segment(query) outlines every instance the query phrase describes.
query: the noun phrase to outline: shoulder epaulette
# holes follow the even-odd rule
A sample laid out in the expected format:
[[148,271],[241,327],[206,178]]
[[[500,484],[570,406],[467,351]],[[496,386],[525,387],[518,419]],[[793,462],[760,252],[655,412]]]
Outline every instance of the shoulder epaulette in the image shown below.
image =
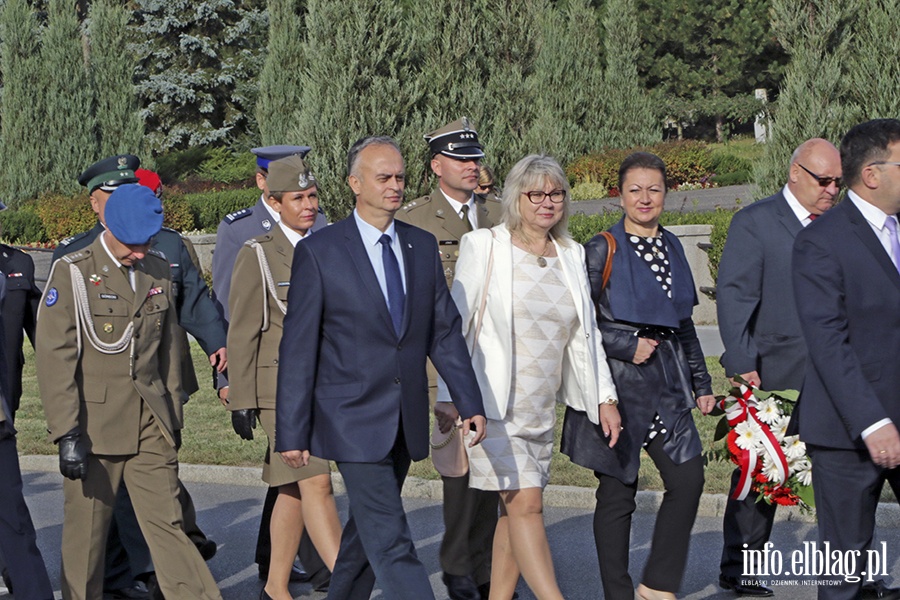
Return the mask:
[[91,255],[91,250],[87,248],[70,254],[64,255],[61,259],[69,263],[74,263],[84,259]]
[[244,208],[226,215],[223,220],[227,223],[231,224],[240,219],[250,216],[253,212],[253,208]]
[[86,236],[90,232],[83,232],[64,239],[59,242],[59,246],[68,246],[73,242]]
[[431,200],[431,196],[423,196],[403,206],[402,209],[407,212],[415,208],[427,205]]
[[162,226],[161,231],[165,231],[171,233],[173,233],[177,235],[181,238],[185,237],[184,236],[181,232],[171,228],[167,227],[163,227]]
[[155,256],[165,261],[167,261],[165,254],[161,251],[155,248],[150,248],[147,253],[147,254]]

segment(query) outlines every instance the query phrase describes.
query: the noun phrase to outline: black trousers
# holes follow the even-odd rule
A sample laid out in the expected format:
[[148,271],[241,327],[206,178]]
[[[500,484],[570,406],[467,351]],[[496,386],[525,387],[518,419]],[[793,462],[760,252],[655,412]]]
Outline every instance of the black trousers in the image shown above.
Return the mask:
[[443,571],[450,574],[460,576],[471,576],[479,586],[490,582],[491,559],[493,539],[498,519],[499,496],[497,492],[469,488],[469,475],[459,477],[442,477],[443,487],[443,514],[445,530],[440,549],[440,564]]
[[751,493],[743,500],[736,500],[732,497],[740,478],[740,470],[733,471],[732,480],[723,520],[723,537],[724,543],[720,566],[720,575],[743,579],[743,552],[745,543],[747,550],[762,550],[764,545],[769,539],[773,525],[777,505],[757,501],[756,493]]
[[[642,579],[643,584],[655,590],[677,592],[681,585],[688,554],[690,537],[704,483],[703,462],[702,456],[695,457],[679,465],[674,463],[663,450],[663,436],[657,435],[646,449],[659,471],[665,485],[665,493],[657,514],[651,548]],[[606,600],[631,600],[634,596],[634,584],[628,573],[631,523],[636,504],[637,481],[626,484],[613,477],[594,472],[599,481],[593,527],[604,592]]]

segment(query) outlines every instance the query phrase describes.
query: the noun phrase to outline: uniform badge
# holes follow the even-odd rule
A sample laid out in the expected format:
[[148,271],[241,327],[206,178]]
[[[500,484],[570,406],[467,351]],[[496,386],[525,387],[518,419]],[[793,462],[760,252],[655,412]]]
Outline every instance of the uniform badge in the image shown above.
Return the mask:
[[104,265],[101,270],[103,271],[101,272],[108,273],[109,271],[109,267],[106,265]]
[[161,328],[161,320],[159,319],[157,319],[156,324],[156,329],[158,332]]
[[152,288],[148,291],[147,298],[149,298],[153,296],[158,295],[163,293],[163,289],[161,287],[157,286]]
[[20,273],[11,273],[7,274],[7,277],[10,278],[22,277],[24,276],[23,273],[19,272]]
[[99,298],[105,300],[116,300],[119,298],[118,295],[114,294],[106,293],[101,293],[103,294],[99,294]]
[[443,209],[438,209],[436,212],[436,216],[441,217],[442,217],[444,213]]
[[128,164],[128,161],[126,157],[122,156],[117,159],[118,169],[126,169]]
[[446,278],[450,278],[453,276],[453,272],[452,268],[448,267],[447,267],[444,272]]
[[104,323],[103,327],[103,331],[108,334],[112,333],[114,330],[114,326],[110,323]]
[[290,285],[290,281],[282,281],[277,283],[277,287],[289,287]]
[[266,219],[262,221],[262,225],[266,231],[269,231],[271,228],[271,224],[269,220],[267,219]]
[[92,283],[96,286],[100,285],[101,281],[102,281],[100,277],[96,274],[92,274],[89,279]]
[[53,306],[58,300],[58,292],[56,288],[51,288],[46,295],[45,303],[47,307]]
[[309,181],[305,173],[301,173],[299,176],[298,180],[298,184],[301,189],[304,189],[308,187]]

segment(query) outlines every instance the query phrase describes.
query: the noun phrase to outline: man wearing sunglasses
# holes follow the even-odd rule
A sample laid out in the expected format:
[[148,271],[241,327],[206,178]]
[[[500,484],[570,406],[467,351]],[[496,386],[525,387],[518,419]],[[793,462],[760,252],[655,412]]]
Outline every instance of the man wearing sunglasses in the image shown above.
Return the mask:
[[[801,144],[792,154],[785,187],[774,195],[754,203],[739,211],[732,220],[720,264],[717,285],[717,303],[719,330],[725,349],[720,361],[729,377],[739,376],[746,381],[767,390],[801,389],[807,352],[794,302],[791,278],[791,252],[796,234],[833,206],[840,191],[842,173],[840,155],[834,144],[816,137]],[[740,477],[735,470],[723,522],[724,546],[720,568],[720,585],[742,596],[773,596],[772,590],[748,580],[743,573],[743,550],[760,550],[769,538],[777,505],[757,501],[753,492],[740,502],[732,497]]]

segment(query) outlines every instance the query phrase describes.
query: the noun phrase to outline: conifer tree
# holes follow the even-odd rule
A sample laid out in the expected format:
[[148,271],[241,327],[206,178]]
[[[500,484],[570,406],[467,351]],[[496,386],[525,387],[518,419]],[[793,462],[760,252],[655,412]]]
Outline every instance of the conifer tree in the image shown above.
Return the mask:
[[37,196],[41,190],[41,148],[44,143],[41,132],[38,126],[45,113],[44,94],[35,93],[35,83],[42,77],[36,17],[26,0],[6,0],[0,11],[0,35],[2,39],[0,46],[0,66],[3,76],[2,101],[0,105],[0,174],[0,192],[5,203],[15,205],[18,201]]
[[855,29],[852,40],[853,54],[853,65],[848,70],[848,87],[855,116],[854,120],[858,122],[876,118],[900,118],[900,36],[898,32],[900,9],[900,0],[870,0],[861,4],[860,22],[866,25]]
[[132,30],[129,26],[130,14],[120,3],[113,0],[93,0],[90,7],[88,30],[90,45],[90,72],[95,104],[99,158],[122,153],[142,154],[143,125],[133,80],[137,64],[128,48]]
[[605,7],[605,14],[602,20],[606,64],[603,77],[602,108],[603,124],[597,136],[597,144],[605,147],[626,148],[655,143],[661,139],[661,126],[645,88],[638,74],[637,62],[640,51],[640,36],[638,30],[635,0],[607,0]]
[[230,0],[138,0],[137,20],[141,42],[135,47],[139,57],[138,92],[145,112],[149,143],[155,151],[206,144],[232,141],[256,128],[253,110],[256,96],[255,80],[264,60],[265,33],[267,24],[264,0],[253,0],[237,3]]
[[606,120],[603,110],[603,72],[599,25],[596,12],[589,0],[572,0],[561,10],[553,8],[544,12],[541,26],[543,41],[536,63],[534,84],[537,101],[537,117],[528,139],[530,148],[551,154],[564,165],[573,159],[594,150],[599,150],[602,139],[600,134]]
[[550,8],[547,0],[522,0],[515,2],[500,0],[489,0],[483,33],[489,64],[484,89],[486,103],[484,119],[478,125],[480,137],[484,137],[485,151],[499,178],[504,178],[509,169],[525,155],[541,150],[529,145],[529,134],[537,118],[535,75],[536,62],[542,41],[540,16]]
[[773,0],[773,26],[780,41],[791,56],[780,92],[772,126],[772,137],[766,145],[764,158],[755,165],[754,176],[760,197],[773,194],[784,185],[785,175],[791,154],[800,143],[812,137],[823,137],[837,144],[842,136],[855,121],[854,111],[849,105],[846,79],[852,65],[850,55],[850,32],[856,23],[858,4],[852,0]]
[[98,151],[96,139],[91,86],[88,73],[81,27],[74,8],[67,0],[50,0],[48,4],[48,21],[42,35],[40,54],[43,71],[40,88],[46,102],[46,112],[37,123],[43,134],[41,158],[43,186],[40,191],[76,191],[79,187],[76,180],[79,173],[95,159]]
[[421,133],[408,125],[409,116],[421,110],[424,83],[415,74],[416,50],[408,23],[404,20],[403,3],[399,0],[309,0],[307,7],[306,26],[307,36],[302,49],[307,65],[302,78],[302,99],[294,138],[311,146],[310,163],[319,183],[319,194],[331,220],[346,216],[355,204],[345,180],[347,150],[359,138],[369,135],[390,135],[399,141],[405,158],[421,150]]
[[301,44],[304,34],[303,17],[297,13],[296,0],[268,0],[269,35],[266,59],[260,77],[256,113],[262,145],[290,143],[303,144],[302,140],[290,139],[301,101],[301,73],[305,67]]

